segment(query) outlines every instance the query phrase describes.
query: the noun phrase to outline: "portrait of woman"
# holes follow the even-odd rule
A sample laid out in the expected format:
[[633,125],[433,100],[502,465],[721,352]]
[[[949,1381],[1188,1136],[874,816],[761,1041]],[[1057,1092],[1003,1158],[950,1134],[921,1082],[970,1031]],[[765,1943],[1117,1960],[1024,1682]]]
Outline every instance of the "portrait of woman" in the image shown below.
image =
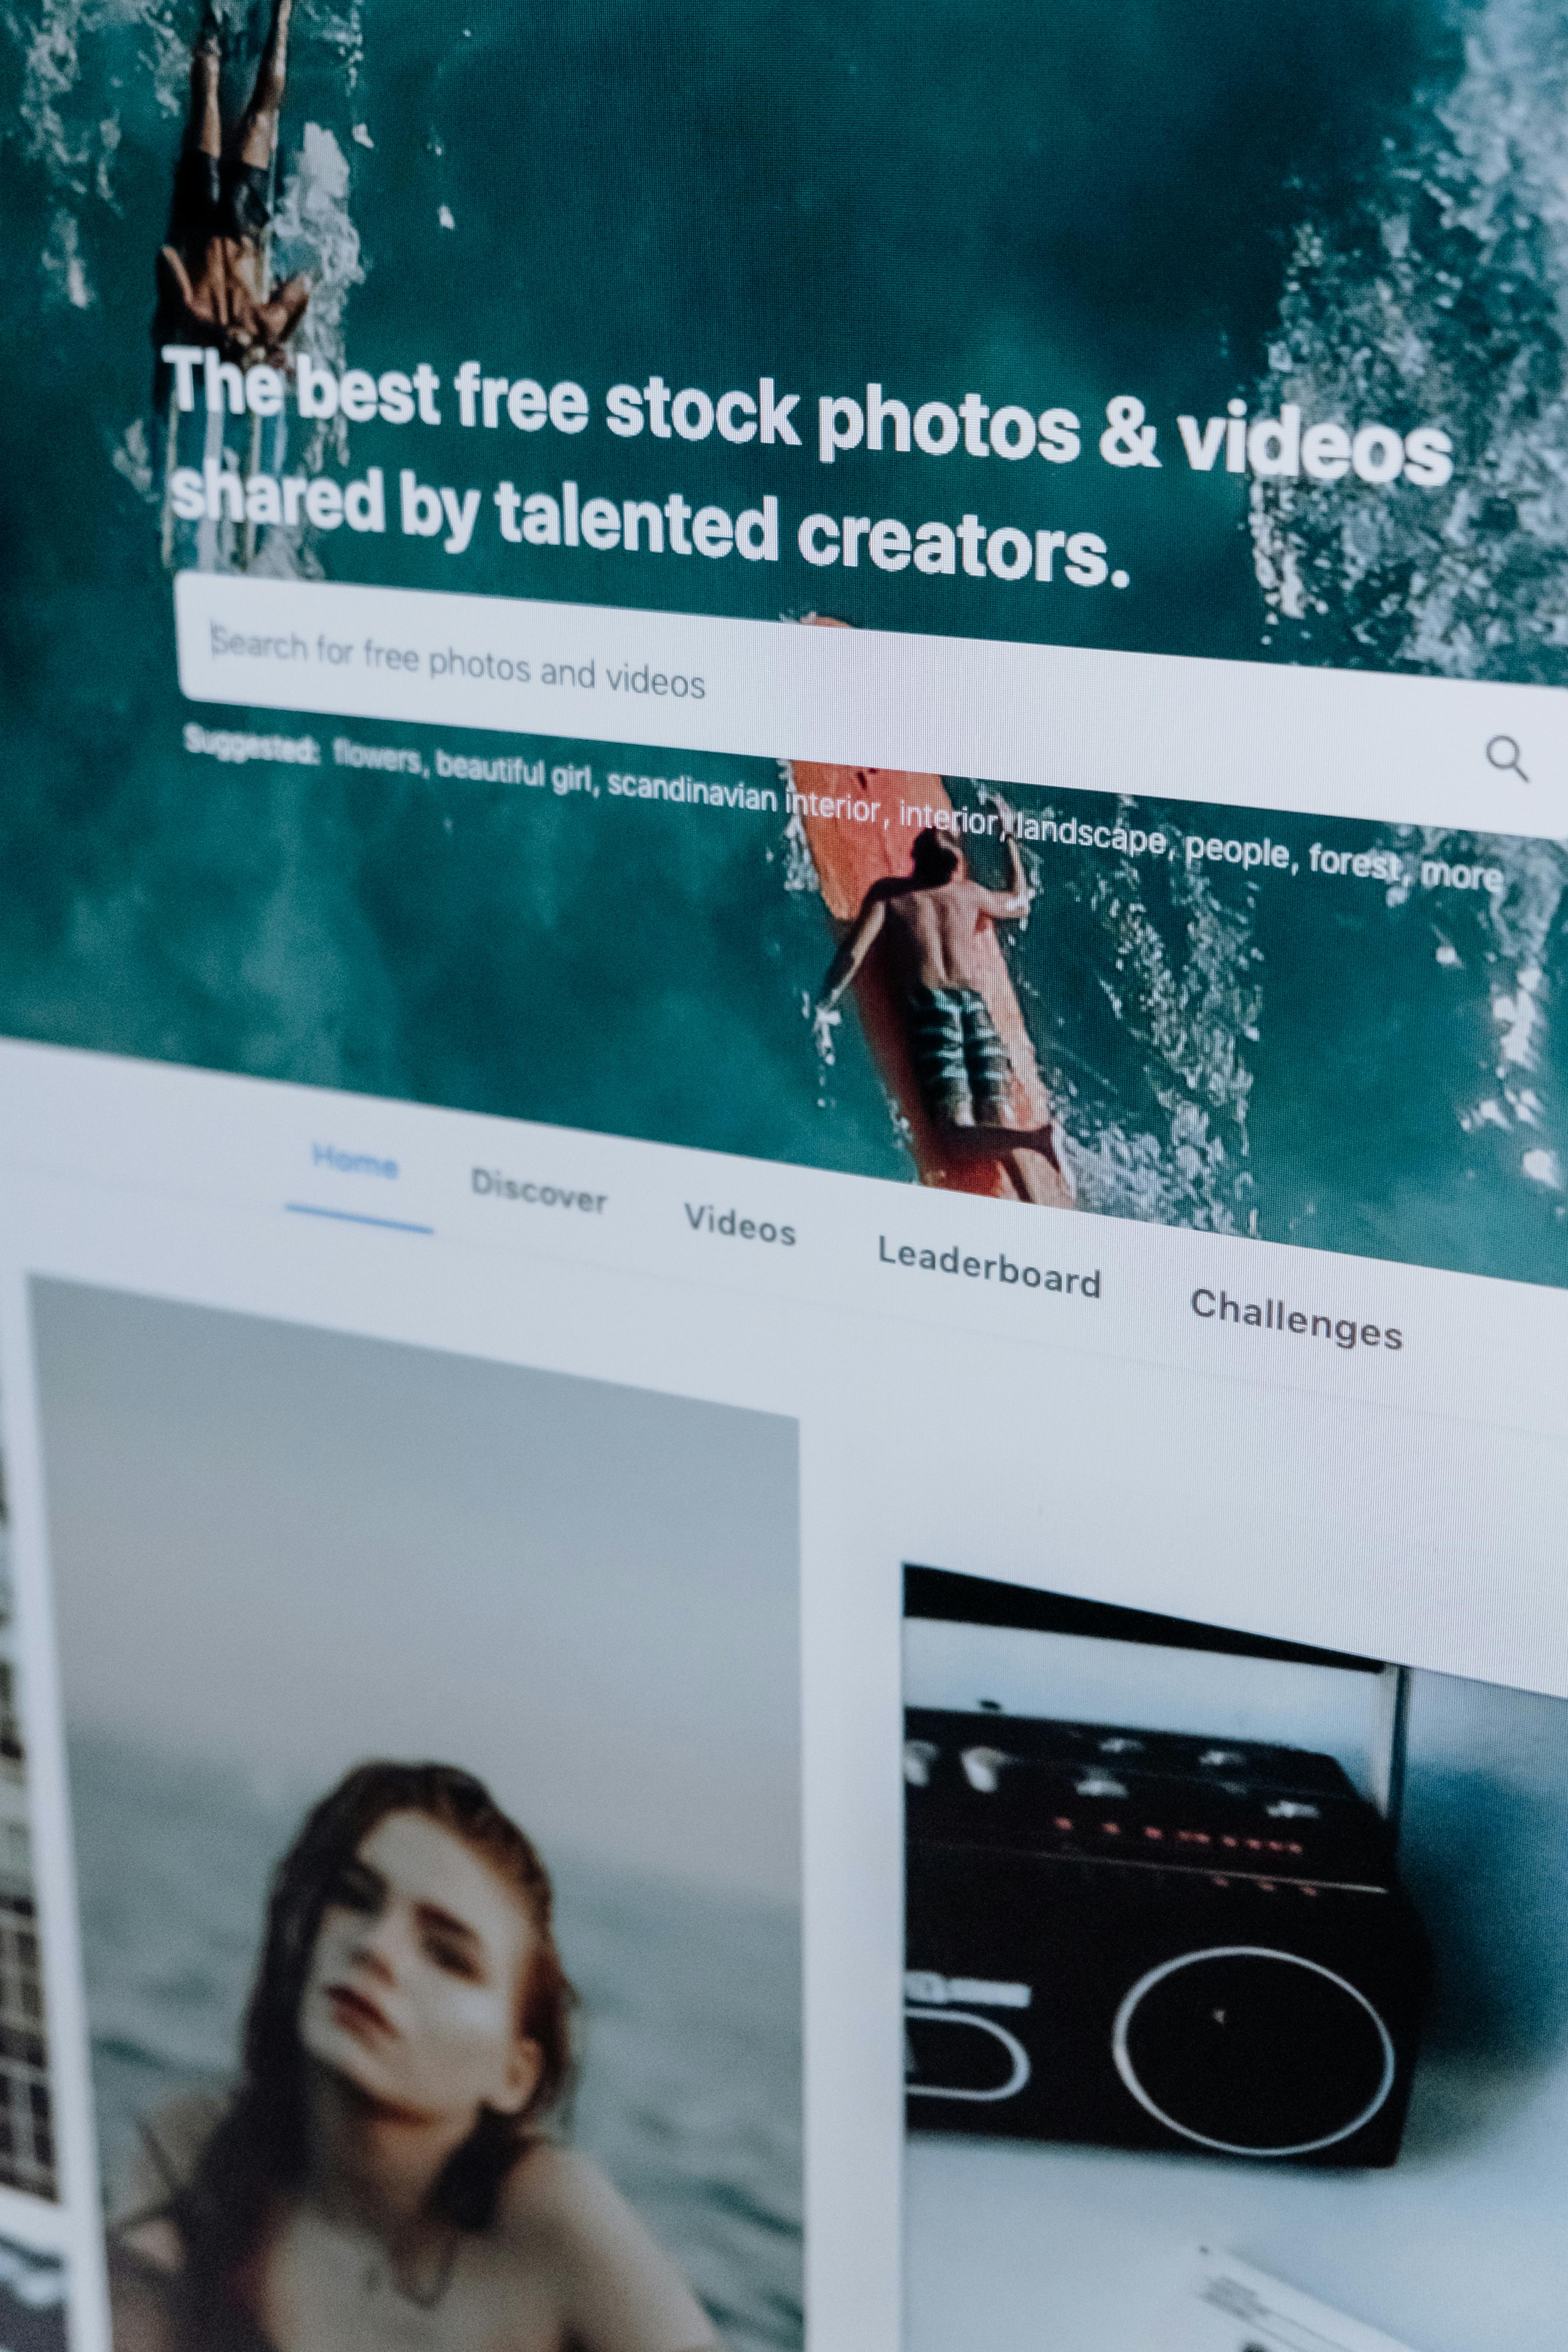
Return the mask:
[[552,1880],[531,1843],[471,1774],[444,1763],[361,1763],[316,1805],[276,1871],[232,2094],[180,2097],[142,2122],[133,2174],[109,2237],[115,2352],[700,2352],[717,2342],[710,2322],[674,2265],[599,2168],[563,2144],[562,2117],[573,2080],[573,1992],[553,1938]]

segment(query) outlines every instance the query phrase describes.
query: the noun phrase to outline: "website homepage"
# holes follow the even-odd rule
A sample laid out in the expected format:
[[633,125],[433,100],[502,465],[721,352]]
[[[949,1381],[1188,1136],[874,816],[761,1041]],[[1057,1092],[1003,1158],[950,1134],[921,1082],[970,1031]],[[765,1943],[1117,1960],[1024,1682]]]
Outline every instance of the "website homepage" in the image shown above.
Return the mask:
[[1560,1536],[1568,1496],[1568,457],[1561,13],[1538,0],[975,8],[362,7],[356,0],[22,0],[3,20],[8,407],[0,905],[0,2337],[42,2352],[1557,2352],[1568,2290],[1568,1639]]

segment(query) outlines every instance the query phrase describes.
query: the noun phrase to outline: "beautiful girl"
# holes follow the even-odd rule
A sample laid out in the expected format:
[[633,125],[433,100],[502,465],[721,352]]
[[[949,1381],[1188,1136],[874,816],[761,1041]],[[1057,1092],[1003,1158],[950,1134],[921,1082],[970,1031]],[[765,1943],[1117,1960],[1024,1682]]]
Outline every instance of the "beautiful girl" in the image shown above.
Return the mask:
[[597,2168],[549,2138],[542,2127],[569,2085],[571,1991],[552,1937],[551,1882],[532,1845],[472,1776],[447,1765],[363,1764],[314,1809],[275,1877],[261,1962],[245,2027],[242,2079],[230,2100],[182,2100],[145,2130],[138,2207],[110,2233],[115,2352],[700,2352],[716,2342],[711,2326],[668,2260]]

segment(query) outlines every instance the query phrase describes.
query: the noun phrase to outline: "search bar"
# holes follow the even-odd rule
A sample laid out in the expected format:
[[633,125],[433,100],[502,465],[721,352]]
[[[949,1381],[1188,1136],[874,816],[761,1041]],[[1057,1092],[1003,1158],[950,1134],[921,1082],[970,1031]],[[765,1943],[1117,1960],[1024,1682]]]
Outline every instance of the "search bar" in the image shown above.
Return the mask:
[[982,777],[997,782],[1507,833],[1568,833],[1568,696],[1555,688],[1397,677],[511,599],[188,572],[174,584],[180,688],[195,702],[472,730]]

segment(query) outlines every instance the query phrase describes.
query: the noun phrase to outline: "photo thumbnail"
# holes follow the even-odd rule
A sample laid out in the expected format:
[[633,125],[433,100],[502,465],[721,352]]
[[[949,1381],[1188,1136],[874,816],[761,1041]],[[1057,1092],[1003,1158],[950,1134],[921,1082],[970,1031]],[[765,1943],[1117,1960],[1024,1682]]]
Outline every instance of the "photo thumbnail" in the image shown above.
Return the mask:
[[1553,2338],[1539,2268],[1568,2179],[1562,2149],[1568,2083],[1568,1703],[1359,1656],[923,1567],[905,1570],[906,2020],[909,2344],[949,2342],[961,2308],[984,2312],[989,2343],[1024,2346],[1047,2307],[1068,2336],[1115,2347],[1293,2346],[1306,2326],[1344,2352],[1463,2352],[1510,2314],[1510,2341],[1544,2348]]
[[416,2325],[475,2335],[521,2317],[540,2337],[664,2348],[798,2347],[803,2331],[797,1475],[795,1425],[772,1416],[262,1320],[40,1281],[33,1298],[115,2342],[332,2340],[403,2345]]

